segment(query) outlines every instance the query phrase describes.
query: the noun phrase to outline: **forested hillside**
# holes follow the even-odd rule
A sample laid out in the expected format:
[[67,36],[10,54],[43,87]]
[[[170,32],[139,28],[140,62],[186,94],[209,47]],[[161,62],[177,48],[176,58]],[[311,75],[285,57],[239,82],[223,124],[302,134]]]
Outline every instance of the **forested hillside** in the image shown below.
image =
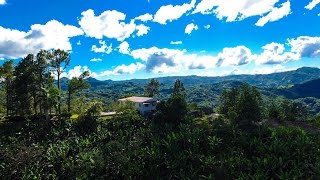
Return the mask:
[[[306,106],[311,107],[310,110],[314,113],[313,109],[320,109],[320,101],[316,98],[320,97],[320,89],[318,81],[319,81],[320,71],[318,68],[301,68],[294,71],[263,75],[243,75],[220,77],[199,77],[195,76],[177,77],[171,77],[157,78],[157,79],[161,85],[157,97],[160,100],[167,99],[173,91],[171,84],[173,84],[177,78],[182,79],[185,85],[187,102],[192,103],[196,103],[200,106],[204,107],[215,108],[220,104],[219,97],[223,90],[239,86],[244,82],[252,82],[248,84],[257,86],[263,95],[270,97],[283,96],[281,97],[292,99],[305,104]],[[130,95],[144,95],[144,89],[149,80],[110,81],[100,81],[90,77],[87,81],[91,86],[85,93],[87,97],[93,98],[97,98],[107,104],[111,103],[122,97]],[[62,78],[62,89],[66,89],[67,78]],[[306,98],[315,98],[312,102],[304,99]]]
[[320,77],[319,79],[315,79],[301,84],[296,84],[293,86],[289,88],[278,89],[277,94],[286,96],[286,97],[294,99],[294,98],[298,98],[311,97],[320,98]]
[[[183,81],[186,87],[192,86],[196,83],[197,84],[214,84],[226,81],[239,81],[246,82],[253,85],[265,87],[269,87],[286,86],[290,85],[299,84],[312,80],[320,78],[320,68],[303,67],[296,70],[269,74],[245,75],[233,75],[217,77],[193,76],[180,76],[162,77],[156,78],[159,82],[165,86],[169,86],[173,84],[177,78]],[[110,85],[118,83],[130,82],[139,85],[144,85],[148,83],[149,79],[135,79],[123,81],[113,81],[111,80],[101,81],[91,78],[87,81],[94,87],[101,85]]]
[[[68,79],[59,77],[70,62],[70,54],[61,50],[41,51],[36,55],[30,54],[15,65],[12,60],[5,62],[0,68],[0,73],[2,80],[0,134],[0,179],[148,179],[152,178],[169,179],[320,179],[320,102],[317,95],[319,69],[303,68],[295,71],[268,75],[218,77],[226,79],[213,82],[210,77],[171,77],[147,80],[113,81],[99,81],[92,78],[87,70],[79,76]],[[144,96],[153,97],[159,100],[155,112],[143,117],[130,103],[126,104],[117,103],[118,98],[129,96]],[[114,115],[100,116],[102,112],[115,111]]]

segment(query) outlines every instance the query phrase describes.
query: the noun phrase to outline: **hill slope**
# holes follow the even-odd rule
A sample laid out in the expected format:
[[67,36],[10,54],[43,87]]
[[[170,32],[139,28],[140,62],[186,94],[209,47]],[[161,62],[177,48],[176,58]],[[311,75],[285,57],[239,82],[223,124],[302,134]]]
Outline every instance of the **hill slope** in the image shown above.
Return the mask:
[[[184,84],[186,86],[193,86],[196,84],[212,84],[227,81],[239,81],[246,82],[253,85],[259,86],[263,86],[274,87],[284,85],[284,86],[288,85],[299,84],[315,79],[320,78],[320,68],[303,67],[293,71],[282,72],[269,74],[249,75],[233,75],[217,77],[190,76],[178,76],[162,77],[156,78],[161,84],[170,86],[174,83],[176,79],[180,79]],[[108,85],[116,83],[131,82],[140,85],[144,85],[148,83],[150,79],[136,79],[121,81],[113,81],[109,80],[103,81],[94,80],[91,77],[91,81],[94,81],[93,86],[100,85]]]
[[290,88],[280,89],[273,90],[275,94],[284,96],[291,99],[300,98],[311,97],[320,98],[320,77],[319,79],[315,79],[301,84],[297,84]]
[[[210,106],[214,106],[218,103],[220,94],[223,90],[238,86],[243,82],[246,82],[259,88],[264,95],[279,95],[294,99],[295,98],[313,97],[320,98],[320,69],[316,68],[301,68],[294,71],[283,72],[264,75],[236,75],[220,77],[183,76],[165,77],[157,78],[160,83],[160,92],[159,99],[166,99],[172,92],[173,85],[176,79],[180,79],[184,84],[186,88],[187,98],[188,102],[195,102],[201,105]],[[137,79],[122,81],[111,81],[113,80],[100,81],[93,78],[88,78],[87,81],[91,84],[91,88],[85,91],[86,96],[90,98],[97,98],[108,104],[125,95],[143,95],[144,88],[150,80],[148,79]],[[66,91],[67,79],[63,78],[61,81],[62,89]]]

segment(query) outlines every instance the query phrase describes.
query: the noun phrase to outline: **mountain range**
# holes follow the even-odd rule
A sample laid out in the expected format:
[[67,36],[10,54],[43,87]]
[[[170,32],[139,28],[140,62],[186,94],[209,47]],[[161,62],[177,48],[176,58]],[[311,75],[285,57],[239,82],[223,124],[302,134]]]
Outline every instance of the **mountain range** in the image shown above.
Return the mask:
[[[320,69],[311,67],[303,67],[296,70],[291,71],[274,73],[270,74],[245,75],[234,75],[213,77],[199,76],[176,76],[162,77],[156,78],[161,84],[166,85],[173,85],[176,79],[180,79],[184,84],[186,86],[193,86],[196,84],[213,84],[222,82],[227,81],[237,81],[246,82],[252,85],[258,86],[269,87],[285,86],[304,83],[305,82],[319,78],[320,78]],[[88,78],[87,80],[91,85],[93,87],[101,85],[107,85],[119,83],[129,82],[140,85],[144,85],[148,83],[151,79],[135,79],[120,81],[116,81],[108,80],[100,81],[94,78]]]
[[[272,95],[281,96],[291,99],[303,98],[307,97],[320,98],[320,68],[303,67],[296,70],[262,75],[234,75],[218,77],[186,76],[182,76],[162,77],[156,78],[160,83],[160,92],[158,96],[159,99],[165,99],[170,96],[174,82],[179,79],[183,82],[186,89],[187,99],[189,102],[193,102],[204,105],[210,106],[214,106],[218,104],[220,94],[223,90],[238,86],[244,82],[248,83],[257,87],[263,94],[268,96]],[[90,89],[86,90],[85,91],[86,96],[90,98],[97,98],[108,104],[113,102],[121,97],[131,95],[143,95],[144,89],[150,79],[135,79],[120,81],[116,81],[108,80],[100,81],[94,78],[88,78],[87,81],[91,85]],[[61,78],[61,86],[63,90],[67,89],[68,78]]]

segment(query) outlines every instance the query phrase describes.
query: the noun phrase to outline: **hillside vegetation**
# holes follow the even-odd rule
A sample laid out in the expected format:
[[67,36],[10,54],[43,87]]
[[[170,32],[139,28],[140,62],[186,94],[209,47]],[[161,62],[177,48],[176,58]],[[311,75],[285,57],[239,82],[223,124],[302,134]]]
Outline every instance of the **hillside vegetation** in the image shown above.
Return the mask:
[[[117,82],[111,81],[101,82],[89,77],[88,71],[79,76],[69,79],[59,78],[55,83],[52,73],[61,74],[70,61],[69,53],[59,50],[51,51],[41,51],[35,56],[29,55],[16,65],[10,60],[0,68],[0,74],[3,80],[1,95],[3,100],[1,104],[2,117],[0,121],[0,179],[207,179],[320,179],[320,131],[319,100],[315,97],[297,96],[305,98],[294,99],[278,96],[278,92],[289,91],[308,94],[316,81],[318,69],[306,68],[282,74],[251,76],[235,76],[225,77],[228,81],[201,83],[192,86],[180,79],[170,80],[171,78]],[[119,98],[131,95],[152,96],[160,100],[154,113],[148,116],[141,116],[130,104],[122,105],[114,102]],[[263,78],[285,76],[285,78],[273,85],[260,86],[247,79],[249,83],[242,82],[245,78]],[[117,111],[116,115],[108,117],[100,117],[101,111]],[[304,77],[293,77],[299,74]],[[228,79],[232,77],[244,79]]]
[[[301,68],[294,71],[263,75],[237,75],[222,77],[200,77],[196,76],[176,77],[169,77],[155,78],[160,84],[159,94],[156,97],[161,100],[166,99],[169,97],[173,90],[172,85],[178,77],[183,82],[186,90],[186,100],[190,103],[197,103],[200,107],[211,108],[217,108],[220,102],[219,97],[224,90],[239,86],[244,82],[257,86],[257,87],[264,96],[274,98],[279,96],[293,100],[297,102],[302,103],[308,107],[311,114],[315,115],[320,111],[315,111],[315,109],[320,109],[320,102],[318,99],[320,96],[320,88],[319,84],[320,76],[320,69],[316,68]],[[145,87],[149,80],[144,80],[112,81],[100,81],[93,78],[90,78],[86,81],[92,86],[84,92],[87,97],[100,99],[104,103],[109,104],[124,96],[133,95],[138,95],[143,96]],[[67,78],[62,81],[67,82]]]

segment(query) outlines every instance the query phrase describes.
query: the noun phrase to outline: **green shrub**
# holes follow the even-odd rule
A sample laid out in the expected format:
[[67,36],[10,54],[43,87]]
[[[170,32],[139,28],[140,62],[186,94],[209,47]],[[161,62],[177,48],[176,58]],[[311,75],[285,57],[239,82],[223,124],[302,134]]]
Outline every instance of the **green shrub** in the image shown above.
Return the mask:
[[97,121],[99,116],[102,109],[102,103],[100,102],[91,102],[89,105],[89,106],[84,113],[85,114],[80,114],[75,123],[75,127],[77,132],[82,135],[94,132],[96,130],[98,123]]
[[64,121],[60,124],[54,124],[50,121],[34,120],[27,120],[25,125],[18,127],[13,123],[12,133],[4,134],[4,125],[0,130],[0,172],[2,179],[37,179],[41,178],[48,179],[175,179],[319,179],[320,171],[320,136],[309,134],[300,129],[284,127],[272,129],[261,127],[251,132],[244,131],[223,116],[211,116],[206,120],[191,120],[187,123],[180,123],[172,128],[171,123],[166,123],[155,125],[142,117],[135,111],[128,109],[117,115],[112,120],[96,122],[98,111],[94,110],[97,106],[90,106],[87,114],[83,114],[78,121]]
[[241,127],[249,126],[261,120],[262,116],[262,110],[261,108],[262,100],[260,92],[254,87],[247,84],[242,84],[241,86],[228,90],[224,90],[220,98],[221,100],[221,104],[219,108],[220,113],[224,114],[228,118]]
[[77,132],[82,135],[94,132],[96,129],[98,124],[97,122],[97,118],[89,115],[80,115],[75,122],[75,127]]
[[313,123],[316,127],[320,128],[320,115],[319,115],[315,117]]
[[72,115],[70,112],[64,112],[62,113],[61,113],[60,117],[65,120],[69,120]]
[[21,122],[26,120],[26,118],[22,116],[16,115],[18,116],[9,116],[4,118],[8,119],[9,122]]

